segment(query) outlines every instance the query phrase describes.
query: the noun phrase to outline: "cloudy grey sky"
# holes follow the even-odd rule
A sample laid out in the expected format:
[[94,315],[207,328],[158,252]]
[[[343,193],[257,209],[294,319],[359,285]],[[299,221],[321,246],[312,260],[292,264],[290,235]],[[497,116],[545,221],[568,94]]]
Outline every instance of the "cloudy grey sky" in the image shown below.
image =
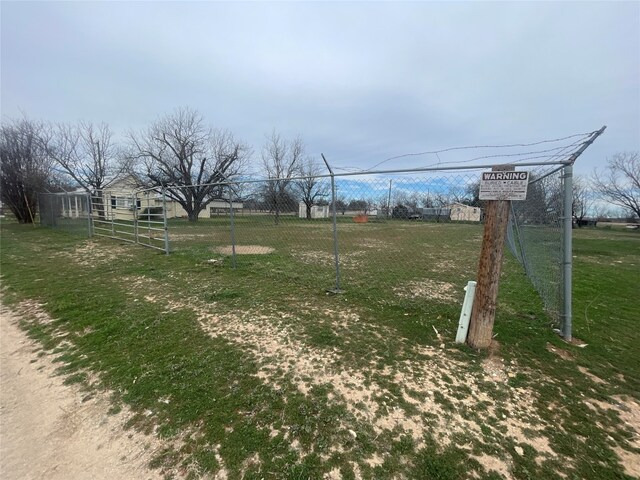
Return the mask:
[[[257,156],[266,133],[275,128],[285,135],[302,134],[310,154],[324,153],[335,166],[367,168],[393,155],[465,145],[535,141],[591,131],[608,124],[606,134],[577,162],[577,173],[588,173],[616,151],[640,150],[640,2],[474,3],[447,2],[377,3],[297,2],[293,3],[135,2],[1,2],[1,117],[21,116],[54,121],[105,121],[119,134],[142,127],[183,104],[198,109],[213,126],[228,128],[253,146]],[[412,167],[434,163],[428,157],[407,157],[385,163],[385,167]]]

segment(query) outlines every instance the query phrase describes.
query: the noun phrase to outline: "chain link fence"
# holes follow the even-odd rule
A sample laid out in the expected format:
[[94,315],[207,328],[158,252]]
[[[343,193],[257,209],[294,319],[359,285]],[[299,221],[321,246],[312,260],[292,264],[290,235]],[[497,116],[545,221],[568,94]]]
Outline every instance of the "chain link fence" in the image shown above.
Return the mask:
[[87,236],[100,236],[137,244],[168,252],[167,217],[166,199],[154,190],[141,191],[104,189],[92,194],[74,192],[42,193],[38,194],[40,225],[65,231],[72,234]]
[[[523,201],[512,201],[507,236],[508,246],[539,293],[550,316],[563,327],[565,340],[571,340],[572,196],[572,164],[605,129],[530,143],[457,147],[428,152],[411,153],[385,159],[372,168],[401,157],[437,158],[438,164],[412,170],[365,171],[335,174],[323,156],[329,174],[294,178],[256,179],[195,186],[166,185],[139,191],[121,178],[117,189],[96,191],[92,196],[77,193],[39,194],[40,224],[73,232],[119,239],[164,251],[187,251],[206,262],[261,275],[261,281],[304,282],[335,292],[355,288],[379,308],[400,307],[404,312],[425,309],[437,318],[445,317],[452,321],[457,316],[467,281],[476,278],[483,228],[484,203],[479,199],[481,173],[498,165],[478,165],[475,161],[490,161],[530,172],[527,198]],[[468,159],[467,151],[475,151],[478,155]],[[443,161],[439,155],[453,155]],[[257,260],[267,254],[268,261]]]
[[572,235],[564,230],[564,208],[565,188],[562,168],[542,166],[531,170],[526,201],[511,202],[511,209],[507,234],[507,243],[510,250],[522,265],[528,277],[539,294],[550,317],[560,326],[563,313],[563,247],[565,234]]
[[[205,262],[250,271],[269,269],[265,277],[301,282],[330,291],[356,290],[370,296],[372,304],[426,311],[429,315],[454,321],[459,314],[466,283],[476,278],[483,228],[484,202],[479,200],[479,178],[488,168],[434,169],[418,172],[388,172],[267,180],[246,180],[216,185],[214,198],[204,203],[196,221],[189,221],[185,209],[161,188],[142,191],[104,190],[93,196],[72,193],[40,195],[40,224],[77,233],[105,236],[170,252],[189,252]],[[559,324],[563,314],[563,242],[566,226],[563,215],[565,183],[562,176],[562,166],[545,164],[529,166],[531,173],[527,200],[512,202],[507,242],[512,253],[523,266],[552,318]]]
[[38,210],[40,225],[43,226],[62,230],[72,234],[87,236],[91,236],[91,208],[89,196],[85,193],[71,192],[64,192],[60,193],[42,193],[38,194]]
[[[429,317],[457,321],[467,281],[476,279],[483,229],[484,202],[478,199],[481,169],[443,170],[434,171],[334,176],[333,188],[330,176],[281,180],[251,180],[225,184],[220,198],[212,200],[200,213],[198,221],[190,222],[184,218],[169,218],[170,251],[201,255],[204,261],[250,272],[270,266],[265,279],[274,275],[283,281],[307,282],[311,286],[333,291],[358,291],[370,297],[373,306],[427,312]],[[552,174],[539,181],[534,180],[547,174],[547,166],[533,171],[530,195],[526,202],[514,202],[509,233],[509,245],[517,259],[522,262],[554,319],[559,319],[562,251],[561,192],[537,189],[556,183],[559,173]]]

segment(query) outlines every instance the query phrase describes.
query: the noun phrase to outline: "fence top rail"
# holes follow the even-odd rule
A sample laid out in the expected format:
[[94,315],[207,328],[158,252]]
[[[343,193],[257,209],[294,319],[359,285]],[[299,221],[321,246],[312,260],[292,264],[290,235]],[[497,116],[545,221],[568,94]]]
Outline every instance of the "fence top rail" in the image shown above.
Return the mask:
[[38,195],[60,196],[61,197],[71,197],[75,196],[80,197],[88,197],[89,195],[88,193],[84,192],[65,192],[67,191],[59,192],[52,192],[49,191],[45,192],[39,192]]

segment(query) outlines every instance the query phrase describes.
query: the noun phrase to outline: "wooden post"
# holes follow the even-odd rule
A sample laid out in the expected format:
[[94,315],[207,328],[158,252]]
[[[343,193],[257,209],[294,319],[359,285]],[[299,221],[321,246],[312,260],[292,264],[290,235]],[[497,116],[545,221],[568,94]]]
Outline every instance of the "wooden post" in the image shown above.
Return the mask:
[[[489,200],[486,207],[483,239],[479,264],[476,291],[471,317],[467,342],[472,348],[488,348],[492,340],[492,335],[504,248],[511,201],[505,200]],[[507,171],[514,170],[514,166],[498,166],[491,169],[495,171]]]

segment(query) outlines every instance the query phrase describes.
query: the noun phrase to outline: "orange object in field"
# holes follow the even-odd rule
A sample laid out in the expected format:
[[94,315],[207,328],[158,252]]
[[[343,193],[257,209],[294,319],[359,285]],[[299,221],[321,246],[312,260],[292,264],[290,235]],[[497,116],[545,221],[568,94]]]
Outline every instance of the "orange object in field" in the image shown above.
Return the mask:
[[364,214],[360,214],[353,217],[353,221],[356,223],[367,223],[368,221],[368,215]]

